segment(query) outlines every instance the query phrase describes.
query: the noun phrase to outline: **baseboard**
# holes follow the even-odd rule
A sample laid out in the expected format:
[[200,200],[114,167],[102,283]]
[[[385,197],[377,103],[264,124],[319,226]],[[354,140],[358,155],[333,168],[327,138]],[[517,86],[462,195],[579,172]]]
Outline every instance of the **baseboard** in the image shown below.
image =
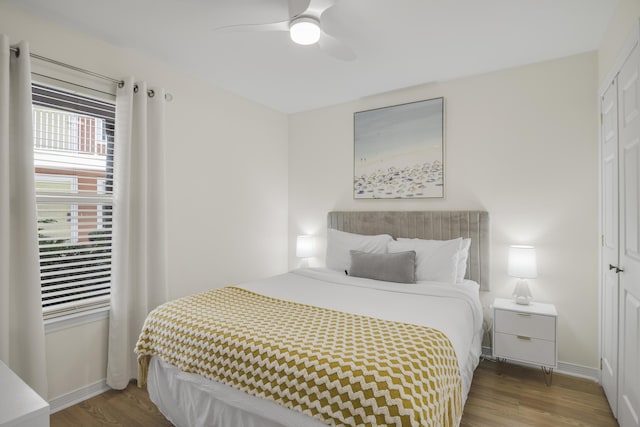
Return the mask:
[[99,381],[52,399],[49,401],[50,407],[50,413],[52,414],[59,411],[105,392],[111,388],[106,383],[106,379],[104,379]]
[[[559,361],[556,372],[572,376],[591,380],[600,383],[600,369]],[[492,348],[483,346],[482,349],[482,353],[483,357],[491,359],[492,357]],[[513,361],[509,361],[509,363],[535,368],[538,366],[522,362]]]
[[600,383],[600,370],[596,368],[588,367],[580,365],[564,362],[559,361],[558,364],[557,372],[577,377],[588,379]]

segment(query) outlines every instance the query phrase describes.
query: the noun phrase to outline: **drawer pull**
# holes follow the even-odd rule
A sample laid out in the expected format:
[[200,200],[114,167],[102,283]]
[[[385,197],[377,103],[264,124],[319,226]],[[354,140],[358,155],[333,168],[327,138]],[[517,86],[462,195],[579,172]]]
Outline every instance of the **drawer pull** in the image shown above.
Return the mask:
[[521,340],[525,340],[530,341],[531,339],[530,337],[526,336],[517,335],[517,338]]
[[529,317],[532,315],[529,313],[524,313],[518,312],[517,315],[525,317]]

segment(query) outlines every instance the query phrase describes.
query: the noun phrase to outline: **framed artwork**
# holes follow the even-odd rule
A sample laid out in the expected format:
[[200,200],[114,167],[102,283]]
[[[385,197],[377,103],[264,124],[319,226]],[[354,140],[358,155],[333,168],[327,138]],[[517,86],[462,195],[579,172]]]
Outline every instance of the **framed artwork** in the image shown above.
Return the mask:
[[363,199],[394,198],[398,199],[431,198],[444,198],[444,97],[415,102],[354,113],[354,199]]

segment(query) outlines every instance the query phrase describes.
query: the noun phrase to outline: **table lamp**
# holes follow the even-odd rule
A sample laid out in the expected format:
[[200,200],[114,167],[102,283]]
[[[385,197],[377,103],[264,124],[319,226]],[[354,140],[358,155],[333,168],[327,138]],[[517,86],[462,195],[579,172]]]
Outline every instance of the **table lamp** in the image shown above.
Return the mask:
[[531,246],[513,245],[509,247],[508,268],[508,275],[514,277],[519,278],[513,293],[514,301],[518,304],[527,305],[531,302],[533,298],[526,279],[537,278],[537,268],[535,247]]
[[301,258],[308,258],[313,256],[313,236],[307,235],[298,235],[296,242],[296,257]]

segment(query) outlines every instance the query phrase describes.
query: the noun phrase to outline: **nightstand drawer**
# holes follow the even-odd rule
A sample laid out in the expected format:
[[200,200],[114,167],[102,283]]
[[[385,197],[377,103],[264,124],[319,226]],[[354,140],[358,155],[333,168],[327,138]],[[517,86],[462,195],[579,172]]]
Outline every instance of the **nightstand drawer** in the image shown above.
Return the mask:
[[520,335],[544,340],[555,341],[556,325],[555,327],[556,317],[550,316],[496,309],[495,314],[494,325],[495,331],[513,335]]
[[553,367],[556,367],[556,355],[555,342],[528,337],[521,335],[513,335],[495,332],[494,335],[494,356]]

